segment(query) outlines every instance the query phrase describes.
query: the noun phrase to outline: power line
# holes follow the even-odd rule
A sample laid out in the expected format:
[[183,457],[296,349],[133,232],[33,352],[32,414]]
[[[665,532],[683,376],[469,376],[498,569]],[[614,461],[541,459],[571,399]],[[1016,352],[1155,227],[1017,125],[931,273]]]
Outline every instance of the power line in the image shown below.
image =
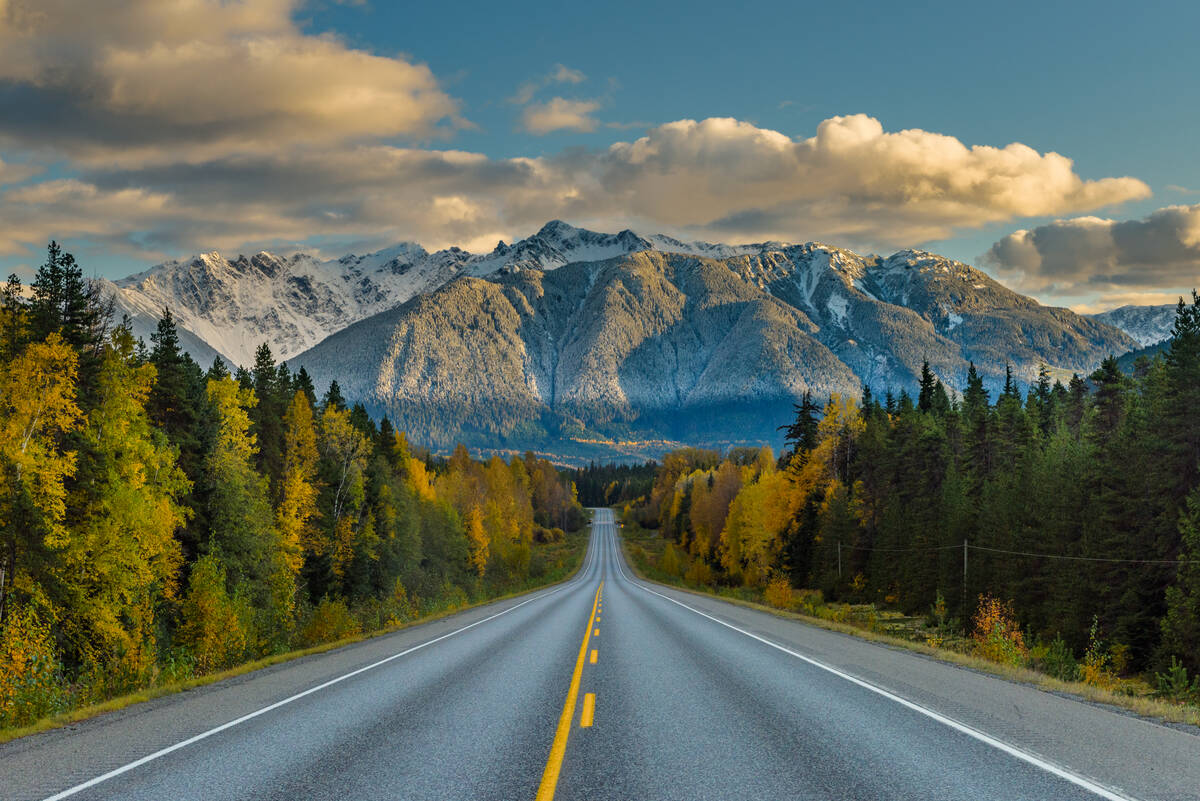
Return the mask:
[[[1200,560],[1158,559],[1126,559],[1048,554],[1008,550],[975,545],[968,545],[968,549],[1004,554],[1040,558],[1079,561],[1114,563],[1171,565],[1190,564],[1200,564]],[[961,546],[951,546],[956,548]]]
[[[1127,559],[1096,557],[1077,556],[1008,550],[976,545],[967,543],[966,549],[1001,554],[1050,559],[1111,563],[1166,565],[1200,564],[1200,560],[1160,559]],[[892,548],[842,544],[840,549],[850,551],[884,552],[892,553],[929,552],[950,550],[959,551],[963,550],[963,545],[930,546],[909,548]],[[835,545],[814,545],[813,550],[837,550],[840,546]]]

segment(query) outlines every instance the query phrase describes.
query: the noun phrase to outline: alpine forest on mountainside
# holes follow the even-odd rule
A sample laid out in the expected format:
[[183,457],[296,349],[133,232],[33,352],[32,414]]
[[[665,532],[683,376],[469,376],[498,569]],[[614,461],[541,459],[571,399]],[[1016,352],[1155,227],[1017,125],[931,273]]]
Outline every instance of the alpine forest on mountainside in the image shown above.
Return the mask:
[[168,311],[148,344],[134,340],[127,326],[112,320],[112,303],[69,255],[52,242],[27,299],[14,275],[0,297],[0,728],[23,725],[54,713],[138,689],[177,682],[266,656],[368,632],[566,576],[582,547],[583,516],[572,486],[550,463],[532,456],[475,463],[461,446],[445,461],[411,447],[386,418],[376,425],[359,405],[348,409],[335,382],[320,399],[306,373],[275,364],[267,345],[260,347],[253,369],[231,373],[219,359],[206,372],[182,351]]
[[737,449],[727,455],[689,448],[667,454],[648,488],[632,474],[594,467],[579,476],[585,503],[625,503],[626,532],[652,547],[633,546],[634,560],[661,576],[798,610],[838,601],[847,617],[884,610],[928,620],[922,631],[937,643],[942,635],[962,637],[974,651],[1064,678],[1114,685],[1122,675],[1156,676],[1159,695],[1200,702],[1200,539],[1200,297],[1179,303],[1172,339],[1154,359],[1143,359],[1126,375],[1111,356],[1090,376],[1052,383],[1046,370],[1025,395],[1012,381],[993,401],[973,367],[961,395],[950,392],[926,367],[918,395],[833,397],[823,408],[806,395],[785,431],[789,450],[777,461],[769,450]]

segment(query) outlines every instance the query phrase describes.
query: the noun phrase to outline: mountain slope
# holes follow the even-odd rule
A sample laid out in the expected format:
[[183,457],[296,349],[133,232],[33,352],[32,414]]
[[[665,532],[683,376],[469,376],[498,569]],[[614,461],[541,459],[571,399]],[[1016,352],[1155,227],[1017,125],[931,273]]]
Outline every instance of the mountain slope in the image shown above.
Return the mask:
[[458,275],[484,276],[500,269],[551,269],[573,262],[603,259],[658,247],[710,255],[732,255],[739,247],[682,242],[666,237],[642,237],[627,230],[617,234],[601,234],[553,220],[532,236],[511,245],[500,242],[490,254],[472,254],[455,247],[431,253],[415,243],[404,243],[365,256],[350,254],[331,261],[303,253],[285,257],[267,252],[228,259],[213,251],[187,260],[169,261],[110,285],[120,312],[139,320],[139,329],[152,330],[164,307],[169,307],[185,336],[185,347],[204,365],[218,352],[232,364],[249,365],[259,344],[267,341],[276,357],[287,359],[353,323],[435,289]]
[[1129,305],[1096,314],[1088,315],[1091,319],[1116,327],[1127,333],[1143,347],[1160,343],[1170,338],[1176,316],[1177,304],[1142,306]]
[[992,388],[1003,382],[1005,360],[1030,381],[1042,362],[1068,370],[1089,371],[1109,352],[1125,352],[1137,343],[1118,330],[1063,310],[1044,307],[1004,288],[971,267],[912,250],[882,260],[811,242],[800,246],[769,244],[726,250],[720,259],[648,249],[597,261],[571,263],[549,271],[513,265],[482,277],[464,275],[431,293],[352,325],[294,359],[322,383],[337,378],[345,394],[389,415],[416,438],[445,446],[460,438],[479,444],[525,447],[602,437],[681,440],[707,444],[770,440],[792,401],[807,390],[822,398],[833,392],[858,394],[864,382],[879,390],[914,386],[923,359],[952,387],[962,387],[969,362],[975,360]]

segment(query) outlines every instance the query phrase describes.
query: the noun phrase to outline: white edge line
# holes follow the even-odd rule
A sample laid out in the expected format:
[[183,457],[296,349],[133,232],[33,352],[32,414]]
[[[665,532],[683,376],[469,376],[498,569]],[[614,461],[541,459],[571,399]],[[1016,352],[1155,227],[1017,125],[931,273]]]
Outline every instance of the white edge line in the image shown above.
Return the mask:
[[150,754],[46,798],[42,801],[57,801],[74,795],[176,751],[310,695],[349,679],[504,615],[534,601],[543,599],[560,592],[592,571],[597,560],[594,556],[595,550],[589,547],[587,562],[576,575],[566,583],[550,591],[539,594],[487,617],[407,649],[298,693]]
[[652,589],[626,575],[623,566],[623,557],[618,555],[618,568],[624,578],[637,587],[701,616],[877,694],[942,724],[1080,787],[1109,801],[1137,801],[1133,797],[1121,794],[1090,779],[1047,761],[1029,752],[1004,742],[981,731],[900,696],[892,692],[753,633],[742,629]]

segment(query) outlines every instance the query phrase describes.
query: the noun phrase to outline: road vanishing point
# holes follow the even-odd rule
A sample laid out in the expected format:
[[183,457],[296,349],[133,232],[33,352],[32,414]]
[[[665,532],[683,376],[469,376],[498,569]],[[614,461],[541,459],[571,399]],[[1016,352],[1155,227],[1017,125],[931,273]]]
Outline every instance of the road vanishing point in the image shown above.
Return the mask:
[[1195,728],[1163,724],[740,606],[636,579],[623,559],[611,510],[594,511],[589,548],[580,572],[566,583],[430,622],[0,745],[0,795],[3,799],[246,800],[468,799],[478,801],[753,799],[1030,801],[1200,799],[1200,735]]

